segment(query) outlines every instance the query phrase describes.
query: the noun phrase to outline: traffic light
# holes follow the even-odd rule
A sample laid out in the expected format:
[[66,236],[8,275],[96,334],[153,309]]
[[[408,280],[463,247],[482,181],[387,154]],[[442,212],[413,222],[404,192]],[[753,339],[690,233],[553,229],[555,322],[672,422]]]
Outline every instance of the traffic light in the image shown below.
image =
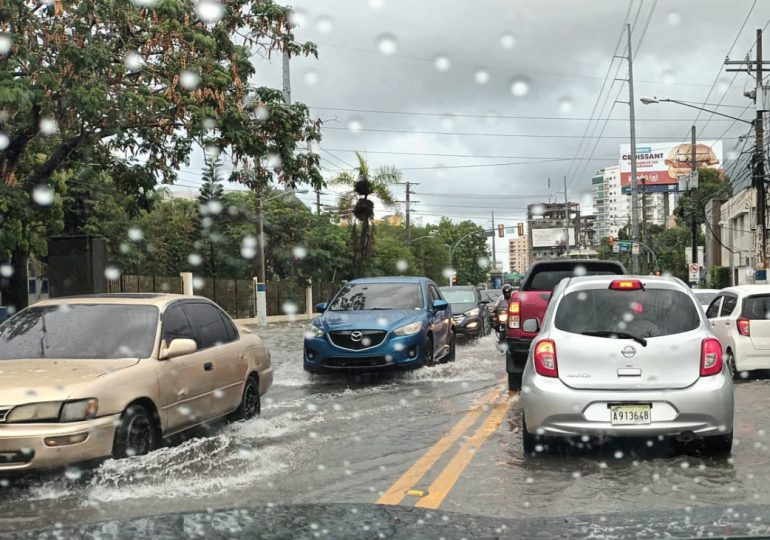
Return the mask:
[[614,244],[616,239],[612,236],[608,236],[607,238],[609,246]]
[[520,223],[517,224],[517,232],[519,237],[523,237],[524,235],[524,224],[520,222]]
[[505,236],[505,228],[503,224],[498,224],[498,236],[502,238],[503,237]]

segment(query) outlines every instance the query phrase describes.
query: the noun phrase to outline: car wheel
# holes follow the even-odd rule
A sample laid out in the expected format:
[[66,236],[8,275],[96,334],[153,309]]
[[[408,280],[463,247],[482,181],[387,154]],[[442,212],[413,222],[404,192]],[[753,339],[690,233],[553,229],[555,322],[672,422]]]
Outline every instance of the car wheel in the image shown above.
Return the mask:
[[508,387],[509,391],[517,391],[521,389],[522,383],[522,373],[512,373],[508,372]]
[[247,420],[259,416],[261,411],[261,402],[258,384],[254,376],[249,376],[245,383],[240,404],[238,408],[231,416],[231,420],[235,421],[240,420]]
[[112,454],[114,458],[119,459],[128,457],[144,455],[155,449],[158,445],[158,433],[155,422],[151,415],[146,408],[140,405],[131,405],[125,410],[115,431]]
[[450,332],[449,341],[449,350],[447,354],[444,358],[444,362],[454,362],[456,357],[456,337],[454,332]]
[[704,437],[703,444],[705,453],[712,456],[725,456],[730,454],[733,442],[733,433],[731,432],[728,434],[714,436]]
[[434,356],[433,341],[430,336],[426,335],[422,347],[422,357],[421,366],[427,366],[433,364],[434,360]]
[[735,362],[735,358],[733,353],[729,348],[725,355],[725,362],[730,372],[732,379],[735,380],[738,378],[737,370]]

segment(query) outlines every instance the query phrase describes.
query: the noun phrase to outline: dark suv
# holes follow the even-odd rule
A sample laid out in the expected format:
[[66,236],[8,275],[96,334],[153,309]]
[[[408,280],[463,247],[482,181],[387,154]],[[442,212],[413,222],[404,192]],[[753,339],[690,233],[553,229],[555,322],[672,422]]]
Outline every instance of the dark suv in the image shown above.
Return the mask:
[[471,286],[440,287],[443,297],[451,306],[457,335],[461,336],[477,338],[488,334],[491,329],[491,323],[489,313],[486,307],[488,302],[482,298],[478,288]]

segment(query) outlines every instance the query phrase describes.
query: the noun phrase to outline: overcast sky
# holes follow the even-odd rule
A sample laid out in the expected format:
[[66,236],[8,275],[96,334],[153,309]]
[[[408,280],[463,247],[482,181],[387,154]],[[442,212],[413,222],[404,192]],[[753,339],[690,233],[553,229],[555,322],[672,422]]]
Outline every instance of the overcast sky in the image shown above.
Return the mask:
[[[752,50],[756,31],[770,22],[770,2],[749,0],[716,1],[626,0],[295,0],[297,39],[317,42],[320,59],[295,58],[291,64],[293,100],[309,104],[313,115],[324,120],[322,163],[328,177],[354,163],[354,149],[364,153],[371,165],[393,165],[403,171],[405,180],[417,181],[414,212],[424,222],[437,221],[441,215],[489,224],[491,211],[507,226],[523,220],[526,204],[556,198],[563,201],[563,176],[567,176],[569,197],[590,209],[591,174],[602,167],[617,164],[618,145],[629,141],[628,105],[613,101],[629,99],[626,83],[626,61],[611,57],[626,54],[624,34],[619,51],[615,49],[626,21],[633,23],[634,69],[638,142],[689,140],[689,126],[695,121],[701,140],[722,137],[727,158],[749,127],[674,104],[640,105],[638,97],[654,96],[718,105],[723,112],[748,118],[754,114],[742,92],[755,84],[746,73],[726,73],[723,63],[726,55],[739,60]],[[280,58],[257,62],[257,84],[281,87]],[[328,189],[321,202],[333,205],[336,196]],[[508,247],[499,242],[498,258],[506,253]],[[586,131],[601,138],[582,138]],[[315,201],[309,193],[302,200]]]

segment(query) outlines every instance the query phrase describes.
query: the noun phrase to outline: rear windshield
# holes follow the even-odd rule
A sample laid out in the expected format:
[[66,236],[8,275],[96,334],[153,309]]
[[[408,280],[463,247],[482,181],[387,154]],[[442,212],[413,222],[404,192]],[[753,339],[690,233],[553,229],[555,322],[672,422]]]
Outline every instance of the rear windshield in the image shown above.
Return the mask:
[[751,320],[763,320],[770,319],[770,295],[758,295],[746,297],[743,301],[743,305],[742,316]]
[[420,285],[415,283],[402,283],[358,283],[345,285],[338,293],[329,306],[329,311],[385,310],[414,310],[423,308],[424,304]]
[[522,290],[539,291],[553,291],[562,279],[587,275],[617,275],[621,273],[620,269],[608,269],[606,266],[600,269],[588,267],[577,267],[577,269],[573,268],[561,270],[543,270],[532,275],[528,281],[527,286]]
[[476,303],[477,301],[475,291],[465,289],[442,289],[442,294],[447,302],[451,304],[472,303]]
[[579,334],[586,332],[622,332],[645,338],[662,336],[681,333],[693,330],[699,327],[700,321],[697,310],[690,297],[682,292],[662,289],[651,289],[635,291],[618,291],[606,289],[583,290],[567,294],[559,304],[555,319],[555,326],[559,329],[567,332]]

